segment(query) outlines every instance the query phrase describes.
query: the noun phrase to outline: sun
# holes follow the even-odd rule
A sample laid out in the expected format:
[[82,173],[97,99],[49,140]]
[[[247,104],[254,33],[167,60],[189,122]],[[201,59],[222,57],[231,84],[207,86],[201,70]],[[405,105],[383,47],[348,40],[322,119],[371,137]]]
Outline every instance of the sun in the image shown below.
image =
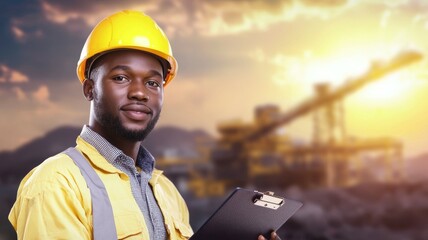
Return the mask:
[[390,75],[368,84],[367,86],[362,88],[356,96],[363,103],[391,104],[395,102],[404,100],[406,96],[412,92],[414,86],[413,81],[410,80],[406,71],[391,73]]
[[[340,55],[330,56],[323,58],[314,59],[306,64],[306,75],[304,75],[313,86],[319,83],[325,83],[329,84],[332,90],[342,87],[351,82],[355,81],[369,73],[373,61],[385,62],[389,58],[368,57],[364,50],[353,54],[345,53],[341,53]],[[408,68],[407,67],[388,73],[382,77],[374,79],[350,93],[347,97],[351,97],[357,102],[364,105],[368,104],[373,105],[391,106],[400,101],[404,101],[416,88],[415,79],[417,70],[412,67]]]

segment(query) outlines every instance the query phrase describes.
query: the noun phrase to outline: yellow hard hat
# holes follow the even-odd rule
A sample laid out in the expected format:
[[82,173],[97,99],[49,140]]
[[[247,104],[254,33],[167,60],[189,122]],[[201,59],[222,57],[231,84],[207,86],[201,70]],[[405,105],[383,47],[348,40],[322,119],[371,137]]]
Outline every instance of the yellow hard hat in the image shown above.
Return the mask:
[[166,61],[167,66],[164,86],[170,82],[175,76],[178,68],[176,60],[173,56],[171,47],[167,37],[162,30],[153,19],[141,12],[130,10],[124,10],[107,17],[97,24],[88,37],[82,50],[80,58],[77,65],[77,74],[80,81],[83,82],[87,76],[91,61],[90,59],[112,50],[119,49],[134,49],[139,50],[153,54]]

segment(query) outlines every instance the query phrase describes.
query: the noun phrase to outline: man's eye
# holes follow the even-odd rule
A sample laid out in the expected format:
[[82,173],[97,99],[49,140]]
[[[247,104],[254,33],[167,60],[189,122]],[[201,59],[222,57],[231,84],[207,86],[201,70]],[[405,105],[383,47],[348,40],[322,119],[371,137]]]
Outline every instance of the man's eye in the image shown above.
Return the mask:
[[158,82],[154,81],[148,81],[147,84],[152,87],[160,87],[160,84]]
[[113,80],[121,82],[126,81],[127,81],[127,78],[124,76],[116,76],[112,78]]

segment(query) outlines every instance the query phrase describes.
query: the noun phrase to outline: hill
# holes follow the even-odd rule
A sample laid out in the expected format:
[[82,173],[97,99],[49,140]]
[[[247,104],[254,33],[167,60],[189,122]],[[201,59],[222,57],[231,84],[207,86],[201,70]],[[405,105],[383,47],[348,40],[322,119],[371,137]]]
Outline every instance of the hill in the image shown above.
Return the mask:
[[[43,136],[37,138],[20,147],[13,151],[6,151],[0,152],[0,180],[4,182],[14,182],[18,181],[33,168],[49,157],[58,153],[71,146],[75,146],[75,140],[81,131],[80,127],[63,126],[55,129],[47,133]],[[190,131],[174,127],[168,126],[155,129],[144,142],[143,145],[156,157],[173,155],[177,157],[188,158],[193,158],[198,157],[197,144],[201,139],[207,142],[214,142],[213,138],[205,132],[201,130]]]

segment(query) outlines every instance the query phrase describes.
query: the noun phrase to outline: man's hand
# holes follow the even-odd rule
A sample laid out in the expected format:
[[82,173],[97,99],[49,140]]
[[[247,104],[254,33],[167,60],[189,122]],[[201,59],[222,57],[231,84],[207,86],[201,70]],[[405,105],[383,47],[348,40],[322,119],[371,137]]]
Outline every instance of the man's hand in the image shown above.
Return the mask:
[[[274,231],[271,233],[270,240],[281,240],[281,238],[277,235],[275,231]],[[258,238],[258,240],[266,240],[266,238],[262,235],[261,234]]]

